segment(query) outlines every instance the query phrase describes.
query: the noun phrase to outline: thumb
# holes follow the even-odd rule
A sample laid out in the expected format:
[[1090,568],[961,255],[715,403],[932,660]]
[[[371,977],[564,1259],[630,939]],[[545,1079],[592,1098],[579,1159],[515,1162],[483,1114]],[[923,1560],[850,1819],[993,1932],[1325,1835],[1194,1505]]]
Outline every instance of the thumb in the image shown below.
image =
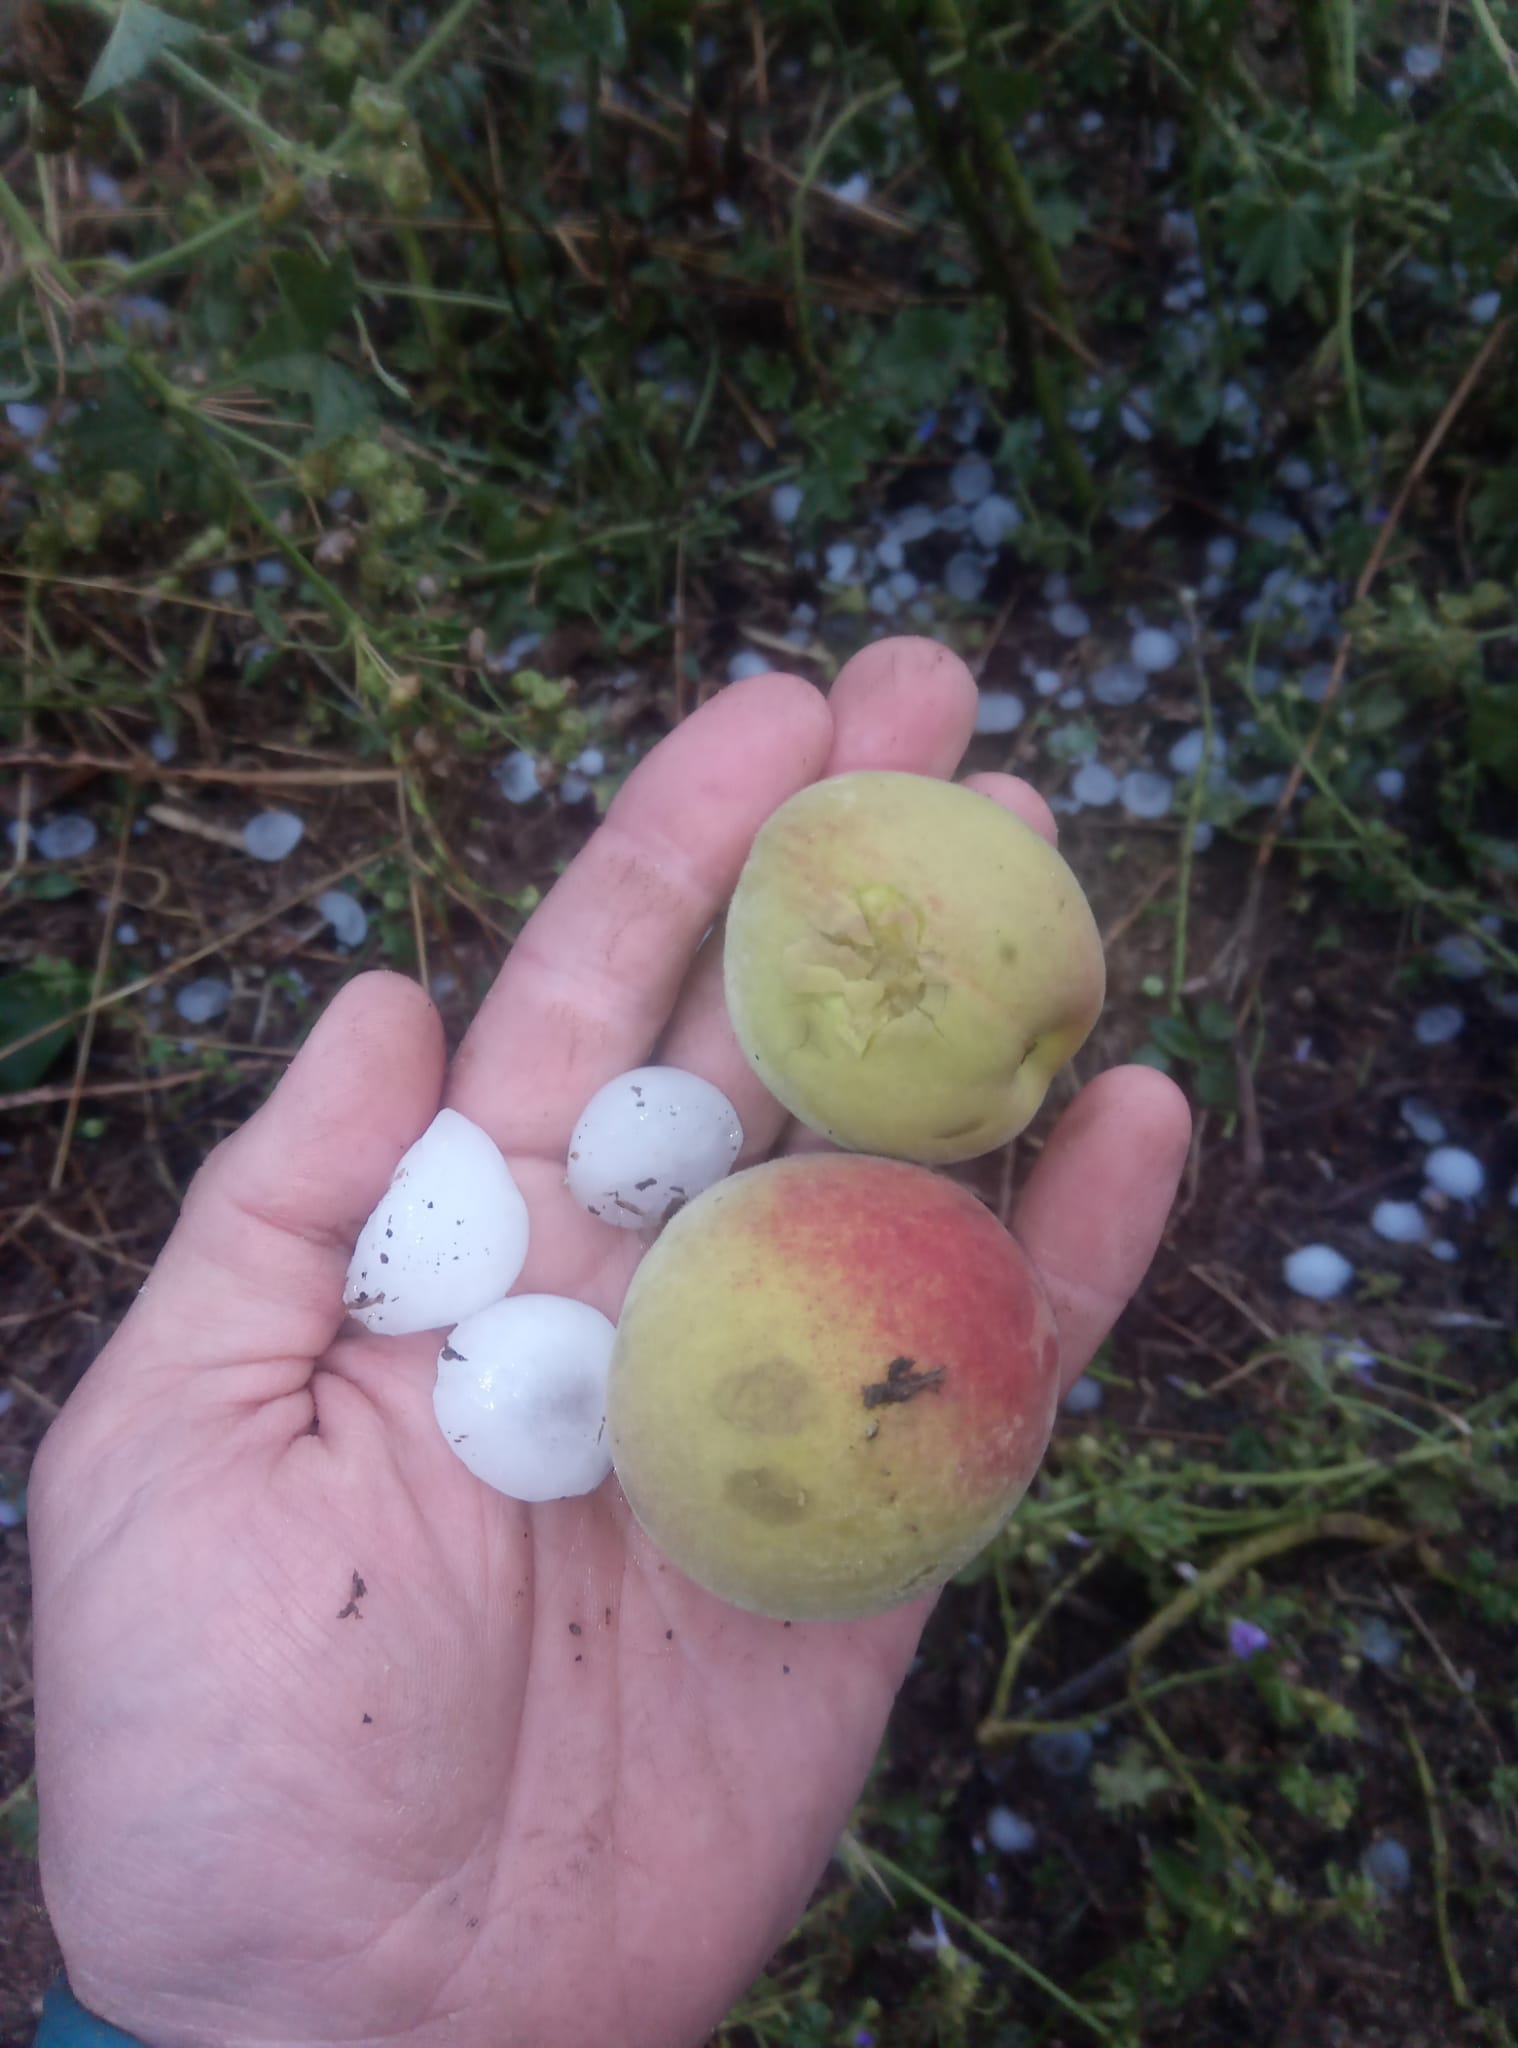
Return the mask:
[[342,1288],[355,1239],[405,1151],[437,1112],[443,1078],[444,1050],[440,1019],[426,992],[399,975],[376,973],[357,977],[334,998],[264,1106],[211,1154],[192,1182],[174,1231],[115,1341],[91,1374],[192,1377],[212,1367],[283,1358],[303,1368],[327,1349],[343,1321]]

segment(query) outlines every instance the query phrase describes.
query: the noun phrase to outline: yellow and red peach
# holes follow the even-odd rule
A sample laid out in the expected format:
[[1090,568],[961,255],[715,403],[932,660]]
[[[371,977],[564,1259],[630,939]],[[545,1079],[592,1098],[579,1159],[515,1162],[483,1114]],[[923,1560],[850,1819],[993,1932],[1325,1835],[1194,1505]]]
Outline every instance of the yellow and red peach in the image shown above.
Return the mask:
[[787,1110],[841,1146],[928,1162],[958,1161],[993,1149],[1021,1131],[1037,1112],[1053,1075],[1085,1041],[1102,1007],[1106,977],[1099,933],[1077,879],[1054,847],[987,796],[932,778],[888,771],[857,771],[812,784],[780,807],[758,832],[728,910],[724,946],[725,993],[734,1032],[756,1072]]
[[623,1307],[612,1356],[607,1414],[614,1468],[636,1518],[666,1557],[708,1590],[759,1614],[789,1618],[852,1618],[883,1610],[948,1579],[987,1543],[1021,1499],[1047,1447],[1058,1398],[1058,1336],[1053,1314],[1025,1253],[967,1190],[919,1167],[881,1158],[827,1154],[763,1163],[709,1189],[671,1221],[638,1268]]

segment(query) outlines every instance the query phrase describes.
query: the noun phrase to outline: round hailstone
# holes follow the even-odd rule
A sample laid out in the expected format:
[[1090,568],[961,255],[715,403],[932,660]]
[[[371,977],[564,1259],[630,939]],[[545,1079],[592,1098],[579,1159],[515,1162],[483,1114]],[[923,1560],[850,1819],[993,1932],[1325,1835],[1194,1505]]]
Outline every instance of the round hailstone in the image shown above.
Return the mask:
[[1383,1200],[1376,1205],[1371,1218],[1371,1227],[1378,1236],[1392,1243],[1411,1244],[1421,1242],[1426,1233],[1425,1219],[1417,1202]]
[[1134,770],[1125,775],[1120,786],[1119,798],[1125,812],[1136,819],[1151,820],[1166,817],[1172,805],[1174,790],[1170,778],[1151,770]]
[[1090,1764],[1094,1749],[1092,1734],[1081,1727],[1068,1730],[1049,1730],[1033,1737],[1030,1743],[1030,1753],[1037,1767],[1047,1775],[1060,1778],[1072,1778],[1082,1775]]
[[1032,678],[1035,690],[1042,697],[1057,696],[1063,687],[1063,678],[1057,670],[1042,668],[1035,670]]
[[208,579],[208,593],[213,599],[224,601],[237,597],[240,589],[240,580],[237,570],[228,565],[214,571]]
[[1113,509],[1111,516],[1118,525],[1129,531],[1143,531],[1155,523],[1164,509],[1155,498],[1139,495],[1124,505]]
[[[731,657],[727,666],[727,674],[729,682],[736,682],[770,671],[771,664],[766,657],[751,649],[742,649]],[[536,770],[534,765],[534,788],[529,794],[536,794]],[[517,797],[513,797],[512,801],[522,801]]]
[[494,1303],[454,1327],[440,1352],[433,1401],[435,1417],[448,1443],[468,1469],[489,1487],[518,1501],[541,1502],[583,1496],[602,1484],[612,1469],[605,1427],[606,1392],[615,1327],[603,1314],[578,1300],[544,1295],[524,1295]]
[[287,857],[300,844],[304,831],[303,821],[295,814],[287,811],[271,810],[258,813],[244,825],[242,836],[244,849],[251,857],[264,862],[277,862]]
[[957,502],[967,507],[975,507],[990,494],[995,479],[991,464],[981,456],[971,455],[962,459],[954,465],[949,478],[951,493]]
[[858,550],[852,543],[834,543],[825,549],[824,559],[827,579],[836,584],[845,584],[853,578],[858,558]]
[[1401,798],[1405,789],[1405,776],[1402,770],[1395,768],[1387,768],[1377,772],[1374,778],[1374,786],[1379,794],[1389,801],[1395,801]]
[[904,508],[893,520],[891,530],[893,536],[901,545],[910,545],[927,538],[938,528],[938,515],[930,506],[918,503]]
[[358,899],[346,891],[331,889],[317,895],[315,907],[328,923],[338,944],[354,949],[363,943],[368,931],[368,916]]
[[1025,714],[1023,701],[1010,691],[1002,690],[981,691],[978,701],[974,729],[978,734],[995,735],[1010,733],[1022,724]]
[[1070,787],[1070,794],[1082,805],[1104,809],[1117,800],[1120,782],[1111,769],[1096,761],[1088,761],[1082,765],[1073,778]]
[[1442,54],[1438,46],[1425,44],[1411,44],[1404,53],[1403,69],[1408,77],[1415,80],[1426,80],[1438,75],[1442,64]]
[[769,500],[771,512],[776,521],[783,526],[791,526],[799,515],[804,497],[801,486],[791,483],[776,485]]
[[1430,1146],[1439,1146],[1446,1136],[1446,1126],[1430,1104],[1420,1098],[1405,1098],[1399,1106],[1399,1116],[1418,1140]]
[[[1200,770],[1206,746],[1206,732],[1199,726],[1191,729],[1173,744],[1167,755],[1169,766],[1177,775],[1188,776],[1197,774]],[[1222,750],[1218,737],[1214,733],[1212,751],[1214,763],[1218,763]]]
[[592,792],[590,783],[586,777],[571,770],[565,774],[559,786],[559,796],[564,803],[573,805],[584,801]]
[[1485,1173],[1480,1161],[1463,1147],[1440,1146],[1429,1153],[1423,1163],[1426,1182],[1441,1193],[1454,1199],[1473,1200],[1481,1193],[1485,1185]]
[[1501,296],[1497,290],[1490,290],[1473,297],[1467,307],[1467,315],[1473,324],[1488,325],[1494,321],[1500,308]]
[[32,837],[33,848],[40,857],[50,860],[63,860],[81,857],[91,851],[97,841],[97,828],[90,819],[80,814],[64,813],[53,818],[34,830]]
[[290,570],[288,565],[281,557],[262,558],[254,567],[255,580],[262,588],[284,588],[290,583]]
[[1275,547],[1286,548],[1305,536],[1299,523],[1280,511],[1270,508],[1264,508],[1251,514],[1246,522],[1247,530],[1251,536]]
[[880,542],[875,551],[876,560],[878,565],[889,572],[900,571],[904,565],[904,554],[902,542],[888,533]]
[[231,999],[231,988],[223,978],[207,976],[191,981],[175,995],[175,1009],[181,1018],[194,1025],[203,1025],[222,1015],[228,1009]]
[[706,1080],[677,1068],[654,1066],[631,1070],[603,1086],[585,1107],[570,1142],[567,1179],[570,1192],[589,1213],[612,1225],[633,1229],[656,1226],[685,1202],[728,1175],[741,1148],[743,1133],[736,1111],[722,1092]]
[[877,616],[888,617],[894,616],[899,608],[899,602],[889,582],[882,582],[872,587],[868,594],[869,607]]
[[1221,575],[1232,567],[1237,557],[1237,543],[1231,536],[1219,535],[1208,541],[1205,551],[1205,557],[1208,568]]
[[994,493],[985,497],[976,505],[971,519],[970,530],[973,537],[980,546],[987,549],[996,549],[1006,537],[1022,525],[1022,513],[1016,503],[1005,497]]
[[1385,1837],[1368,1847],[1361,1859],[1361,1871],[1379,1891],[1389,1894],[1399,1894],[1407,1890],[1411,1881],[1411,1860],[1407,1849],[1395,1838]]
[[520,1273],[528,1251],[528,1210],[503,1156],[484,1131],[454,1110],[444,1108],[401,1158],[387,1190],[361,1231],[347,1274],[343,1303],[352,1317],[371,1332],[398,1336],[445,1327],[474,1315],[506,1294]]
[[972,603],[978,600],[984,591],[987,578],[987,566],[980,556],[967,552],[960,552],[951,557],[945,567],[944,586],[950,596],[960,603]]
[[1314,1300],[1331,1300],[1343,1293],[1353,1277],[1353,1268],[1343,1256],[1331,1247],[1319,1243],[1299,1248],[1283,1261],[1283,1274],[1287,1285],[1293,1292]]
[[591,746],[584,749],[570,764],[574,771],[586,777],[597,777],[604,772],[606,765],[606,756],[600,747]]
[[1190,843],[1193,853],[1205,852],[1213,843],[1215,836],[1215,827],[1210,821],[1199,818],[1191,829]]
[[1101,1382],[1087,1373],[1076,1380],[1065,1395],[1062,1403],[1065,1413],[1071,1416],[1083,1416],[1096,1412],[1102,1406],[1104,1394]]
[[129,921],[124,921],[116,927],[115,939],[117,943],[124,946],[130,946],[137,943],[139,936],[138,927]]
[[1236,315],[1238,324],[1247,328],[1260,328],[1267,324],[1269,316],[1269,309],[1266,303],[1253,299],[1240,302]]
[[993,1846],[1002,1854],[1017,1855],[1029,1853],[1038,1843],[1038,1833],[1034,1824],[1004,1806],[998,1806],[988,1814],[985,1827],[986,1836]]
[[1418,1043],[1427,1047],[1435,1047],[1449,1043],[1459,1036],[1464,1027],[1464,1015],[1457,1006],[1445,1004],[1433,1006],[1419,1013],[1414,1022],[1414,1035]]
[[1393,1669],[1400,1661],[1403,1645],[1401,1633],[1377,1615],[1372,1615],[1357,1625],[1355,1638],[1356,1648],[1363,1659],[1383,1669]]
[[1293,457],[1282,462],[1278,471],[1278,475],[1285,488],[1304,493],[1314,486],[1315,476],[1312,467],[1303,458]]
[[1454,1263],[1458,1258],[1458,1250],[1452,1239],[1440,1238],[1431,1242],[1428,1248],[1431,1255],[1436,1259],[1445,1263]]
[[530,752],[519,748],[512,751],[498,766],[494,772],[494,778],[502,796],[513,805],[526,803],[541,792],[541,784],[536,761]]
[[863,205],[868,198],[870,190],[870,177],[865,171],[858,171],[832,189],[833,197],[852,205]]
[[1444,971],[1455,979],[1475,979],[1484,974],[1487,967],[1487,956],[1481,945],[1472,937],[1462,932],[1446,936],[1435,946],[1434,953]]
[[1180,655],[1180,642],[1174,634],[1162,628],[1145,627],[1135,633],[1130,643],[1130,655],[1133,662],[1139,669],[1152,674],[1161,673],[1174,666]]
[[1098,702],[1111,707],[1125,707],[1142,699],[1147,692],[1148,682],[1143,671],[1127,662],[1115,662],[1101,667],[1091,678],[1091,693]]
[[1071,640],[1080,639],[1090,632],[1090,621],[1087,614],[1079,605],[1069,601],[1062,601],[1054,604],[1049,616],[1049,624],[1059,636]]
[[1084,688],[1073,686],[1062,691],[1056,700],[1058,707],[1067,710],[1077,710],[1084,706],[1086,700]]

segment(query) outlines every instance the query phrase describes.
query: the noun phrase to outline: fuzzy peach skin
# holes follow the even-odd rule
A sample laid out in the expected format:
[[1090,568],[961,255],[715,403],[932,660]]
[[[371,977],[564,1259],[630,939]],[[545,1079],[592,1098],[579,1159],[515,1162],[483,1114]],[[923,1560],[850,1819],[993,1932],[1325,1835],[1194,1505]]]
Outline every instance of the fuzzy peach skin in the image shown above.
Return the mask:
[[1050,1437],[1058,1397],[1059,1347],[1055,1319],[1027,1258],[985,1207],[964,1189],[919,1167],[876,1157],[812,1155],[761,1164],[707,1191],[670,1223],[636,1272],[623,1309],[612,1361],[608,1419],[615,1470],[636,1518],[668,1558],[707,1590],[766,1617],[842,1620],[875,1614],[946,1580],[986,1544],[1025,1493]]
[[935,1164],[967,1159],[1002,1145],[1032,1121],[1055,1072],[1075,1054],[1096,1022],[1106,990],[1102,947],[1091,911],[1072,871],[1048,841],[986,795],[927,776],[861,770],[820,781],[789,799],[759,830],[729,907],[724,945],[724,990],[735,1034],[758,1075],[792,1114],[842,1146]]

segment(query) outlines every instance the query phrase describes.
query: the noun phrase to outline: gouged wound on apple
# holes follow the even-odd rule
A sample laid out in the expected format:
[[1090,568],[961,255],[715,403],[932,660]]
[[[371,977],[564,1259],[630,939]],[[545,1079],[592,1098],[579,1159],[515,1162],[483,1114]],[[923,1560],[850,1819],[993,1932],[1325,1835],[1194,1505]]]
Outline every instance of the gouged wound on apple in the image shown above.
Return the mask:
[[637,1271],[622,1311],[611,1363],[607,1418],[615,1470],[636,1518],[669,1560],[708,1590],[760,1615],[846,1620],[884,1610],[947,1580],[988,1542],[1024,1494],[1048,1444],[1059,1393],[1056,1319],[1026,1256],[981,1203],[953,1182],[898,1160],[834,1154],[770,1161],[712,1187],[670,1222]]
[[933,1163],[960,1161],[997,1148],[1032,1121],[1054,1075],[1084,1043],[1103,1005],[1106,973],[1099,933],[1079,883],[1056,849],[991,798],[936,779],[888,771],[858,771],[811,784],[776,811],[757,834],[729,907],[724,943],[725,994],[735,1033],[754,1070],[789,1112],[844,1147]]

